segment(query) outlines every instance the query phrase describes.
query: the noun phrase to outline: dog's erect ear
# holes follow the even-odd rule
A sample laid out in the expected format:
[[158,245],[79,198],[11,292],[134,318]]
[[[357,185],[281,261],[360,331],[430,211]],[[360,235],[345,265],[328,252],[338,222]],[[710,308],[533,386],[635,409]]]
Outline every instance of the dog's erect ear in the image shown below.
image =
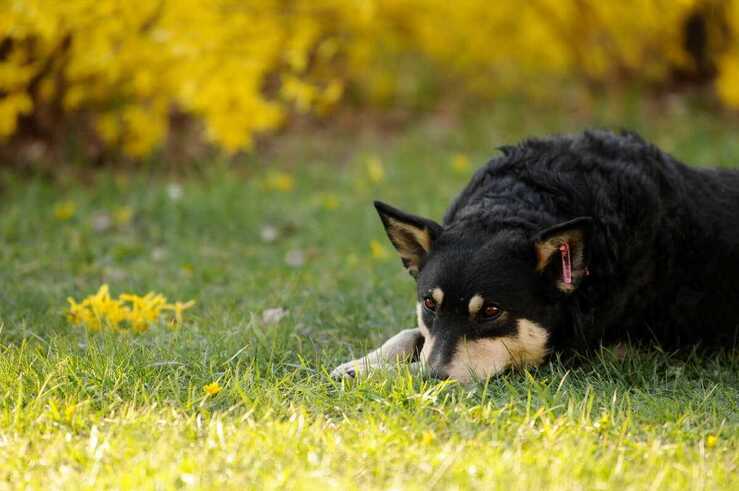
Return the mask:
[[574,292],[582,279],[589,274],[587,267],[587,243],[592,225],[592,217],[580,217],[546,229],[538,233],[534,239],[534,244],[537,261],[536,270],[542,273],[547,277],[553,279],[558,289],[566,293]]
[[429,252],[435,239],[441,234],[442,227],[438,224],[431,220],[408,214],[376,200],[374,204],[382,221],[390,240],[398,251],[404,265],[412,276],[417,277],[423,259]]

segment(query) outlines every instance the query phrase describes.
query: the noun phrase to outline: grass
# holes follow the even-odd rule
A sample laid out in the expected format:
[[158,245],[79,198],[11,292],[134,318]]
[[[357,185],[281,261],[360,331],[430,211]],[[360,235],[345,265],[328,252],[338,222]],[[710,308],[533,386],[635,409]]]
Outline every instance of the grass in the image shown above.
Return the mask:
[[[282,146],[233,166],[214,161],[185,176],[109,172],[53,181],[4,174],[0,209],[0,488],[125,489],[213,488],[294,489],[738,489],[739,365],[735,352],[711,356],[630,349],[623,361],[607,350],[587,359],[553,361],[537,370],[507,373],[490,381],[469,386],[415,378],[406,372],[377,374],[355,382],[336,382],[327,375],[331,368],[413,323],[413,286],[388,245],[370,203],[375,197],[436,218],[473,171],[449,165],[461,151],[477,166],[499,145],[529,134],[574,130],[594,123],[635,127],[686,161],[728,166],[739,161],[736,121],[682,106],[652,109],[603,104],[585,115],[507,107],[459,121],[431,120],[393,136],[372,132],[343,143],[326,135],[286,137]],[[172,300],[197,300],[180,329],[158,326],[141,335],[87,332],[65,321],[66,297],[82,298],[107,281],[113,293],[159,291]],[[279,168],[294,176],[294,190],[280,192],[265,185]],[[376,183],[368,179],[367,158],[380,157],[386,173]],[[278,306],[290,312],[278,324],[264,323],[261,312]],[[54,217],[55,204],[73,202],[75,214],[65,221]],[[202,388],[216,380],[224,390],[208,396]],[[278,231],[274,242],[262,239],[265,227]],[[133,211],[130,222],[120,210]]]

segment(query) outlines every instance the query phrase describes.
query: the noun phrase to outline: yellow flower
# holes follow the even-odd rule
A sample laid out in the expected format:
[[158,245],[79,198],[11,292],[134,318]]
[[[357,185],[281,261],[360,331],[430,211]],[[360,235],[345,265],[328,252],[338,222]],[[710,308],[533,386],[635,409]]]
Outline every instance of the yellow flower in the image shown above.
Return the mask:
[[56,219],[62,221],[66,221],[71,219],[75,215],[77,208],[76,204],[72,201],[64,201],[56,204],[53,209],[53,214]]
[[711,434],[706,437],[705,444],[706,448],[714,448],[718,442],[718,437],[715,435]]
[[462,154],[457,154],[453,156],[451,162],[451,166],[454,171],[458,173],[463,174],[468,172],[471,166],[469,159],[466,155]]
[[[719,67],[719,75],[716,82],[717,91],[722,100],[727,104],[739,109],[739,44],[738,47],[730,52],[721,59]],[[739,21],[739,12],[737,15]]]
[[316,87],[313,86],[295,77],[290,76],[284,79],[280,90],[282,97],[289,101],[294,102],[298,111],[302,113],[305,113],[309,111],[317,95]]
[[294,179],[291,175],[284,172],[273,172],[268,175],[265,180],[265,185],[266,189],[271,191],[290,192],[294,190],[295,184]]
[[75,302],[73,298],[69,297],[67,300],[69,304],[69,310],[68,308],[67,318],[69,322],[75,325],[80,325],[86,323],[86,318],[87,310],[81,305]]
[[72,298],[68,299],[69,307],[67,314],[67,318],[70,323],[77,326],[82,326],[93,332],[105,328],[117,332],[124,331],[130,329],[139,333],[147,331],[152,325],[158,322],[165,311],[173,312],[172,324],[180,325],[183,320],[183,312],[194,305],[194,301],[169,303],[163,295],[151,292],[143,296],[133,294],[123,293],[116,299],[111,298],[108,285],[103,284],[94,295],[90,295],[78,303]]
[[116,208],[116,210],[113,213],[113,219],[116,224],[120,226],[124,226],[130,223],[131,219],[133,215],[133,209],[127,206]]
[[[5,94],[0,101],[0,137],[10,136],[16,130],[18,117],[22,114],[27,114],[33,109],[33,102],[29,95],[21,92],[13,94]],[[8,62],[4,59],[3,67],[0,71],[0,86],[2,86],[4,81],[7,82],[2,75],[6,75],[10,72],[12,67],[7,67]]]
[[387,259],[390,255],[389,251],[382,244],[376,240],[372,240],[370,243],[370,249],[372,257],[379,260]]
[[333,79],[321,93],[320,98],[315,105],[316,112],[320,115],[326,115],[336,104],[341,98],[344,92],[344,84],[339,80]]
[[425,431],[421,436],[421,443],[424,445],[430,445],[435,439],[435,435],[434,433],[430,431]]
[[214,382],[207,384],[203,387],[204,393],[205,391],[207,395],[215,395],[219,393],[222,389],[218,381],[214,381]]
[[333,210],[337,209],[340,205],[339,200],[336,195],[329,194],[322,195],[320,200],[321,204],[325,209],[329,210]]
[[385,174],[384,167],[381,160],[376,157],[372,157],[367,160],[366,165],[367,173],[369,180],[373,183],[378,183],[383,181]]
[[183,314],[184,310],[188,309],[195,305],[195,300],[191,300],[187,302],[176,302],[172,305],[165,307],[168,310],[172,310],[174,313],[174,320],[176,325],[181,325],[183,321]]

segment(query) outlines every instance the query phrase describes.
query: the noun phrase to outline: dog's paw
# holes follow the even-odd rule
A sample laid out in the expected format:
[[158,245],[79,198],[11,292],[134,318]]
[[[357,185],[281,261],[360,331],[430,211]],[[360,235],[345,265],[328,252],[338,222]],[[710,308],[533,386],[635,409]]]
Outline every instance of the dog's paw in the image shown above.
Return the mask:
[[331,375],[334,379],[350,378],[354,378],[360,373],[366,370],[362,369],[362,360],[352,360],[352,361],[344,363],[338,366],[332,370]]

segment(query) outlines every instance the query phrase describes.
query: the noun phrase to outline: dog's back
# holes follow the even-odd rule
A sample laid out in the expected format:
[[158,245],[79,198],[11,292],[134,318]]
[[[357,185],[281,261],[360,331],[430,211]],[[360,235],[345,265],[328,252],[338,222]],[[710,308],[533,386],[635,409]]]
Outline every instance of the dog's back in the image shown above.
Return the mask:
[[592,231],[588,241],[589,278],[567,302],[571,319],[569,332],[561,332],[561,341],[565,343],[576,341],[656,340],[668,346],[691,343],[724,344],[735,342],[739,315],[739,173],[725,170],[701,170],[688,167],[631,133],[587,132],[580,135],[528,141],[516,146],[502,148],[503,156],[494,159],[478,172],[447,212],[444,221],[445,228],[463,227],[472,223],[492,230],[519,229],[529,234],[573,217],[588,216],[593,218]]

